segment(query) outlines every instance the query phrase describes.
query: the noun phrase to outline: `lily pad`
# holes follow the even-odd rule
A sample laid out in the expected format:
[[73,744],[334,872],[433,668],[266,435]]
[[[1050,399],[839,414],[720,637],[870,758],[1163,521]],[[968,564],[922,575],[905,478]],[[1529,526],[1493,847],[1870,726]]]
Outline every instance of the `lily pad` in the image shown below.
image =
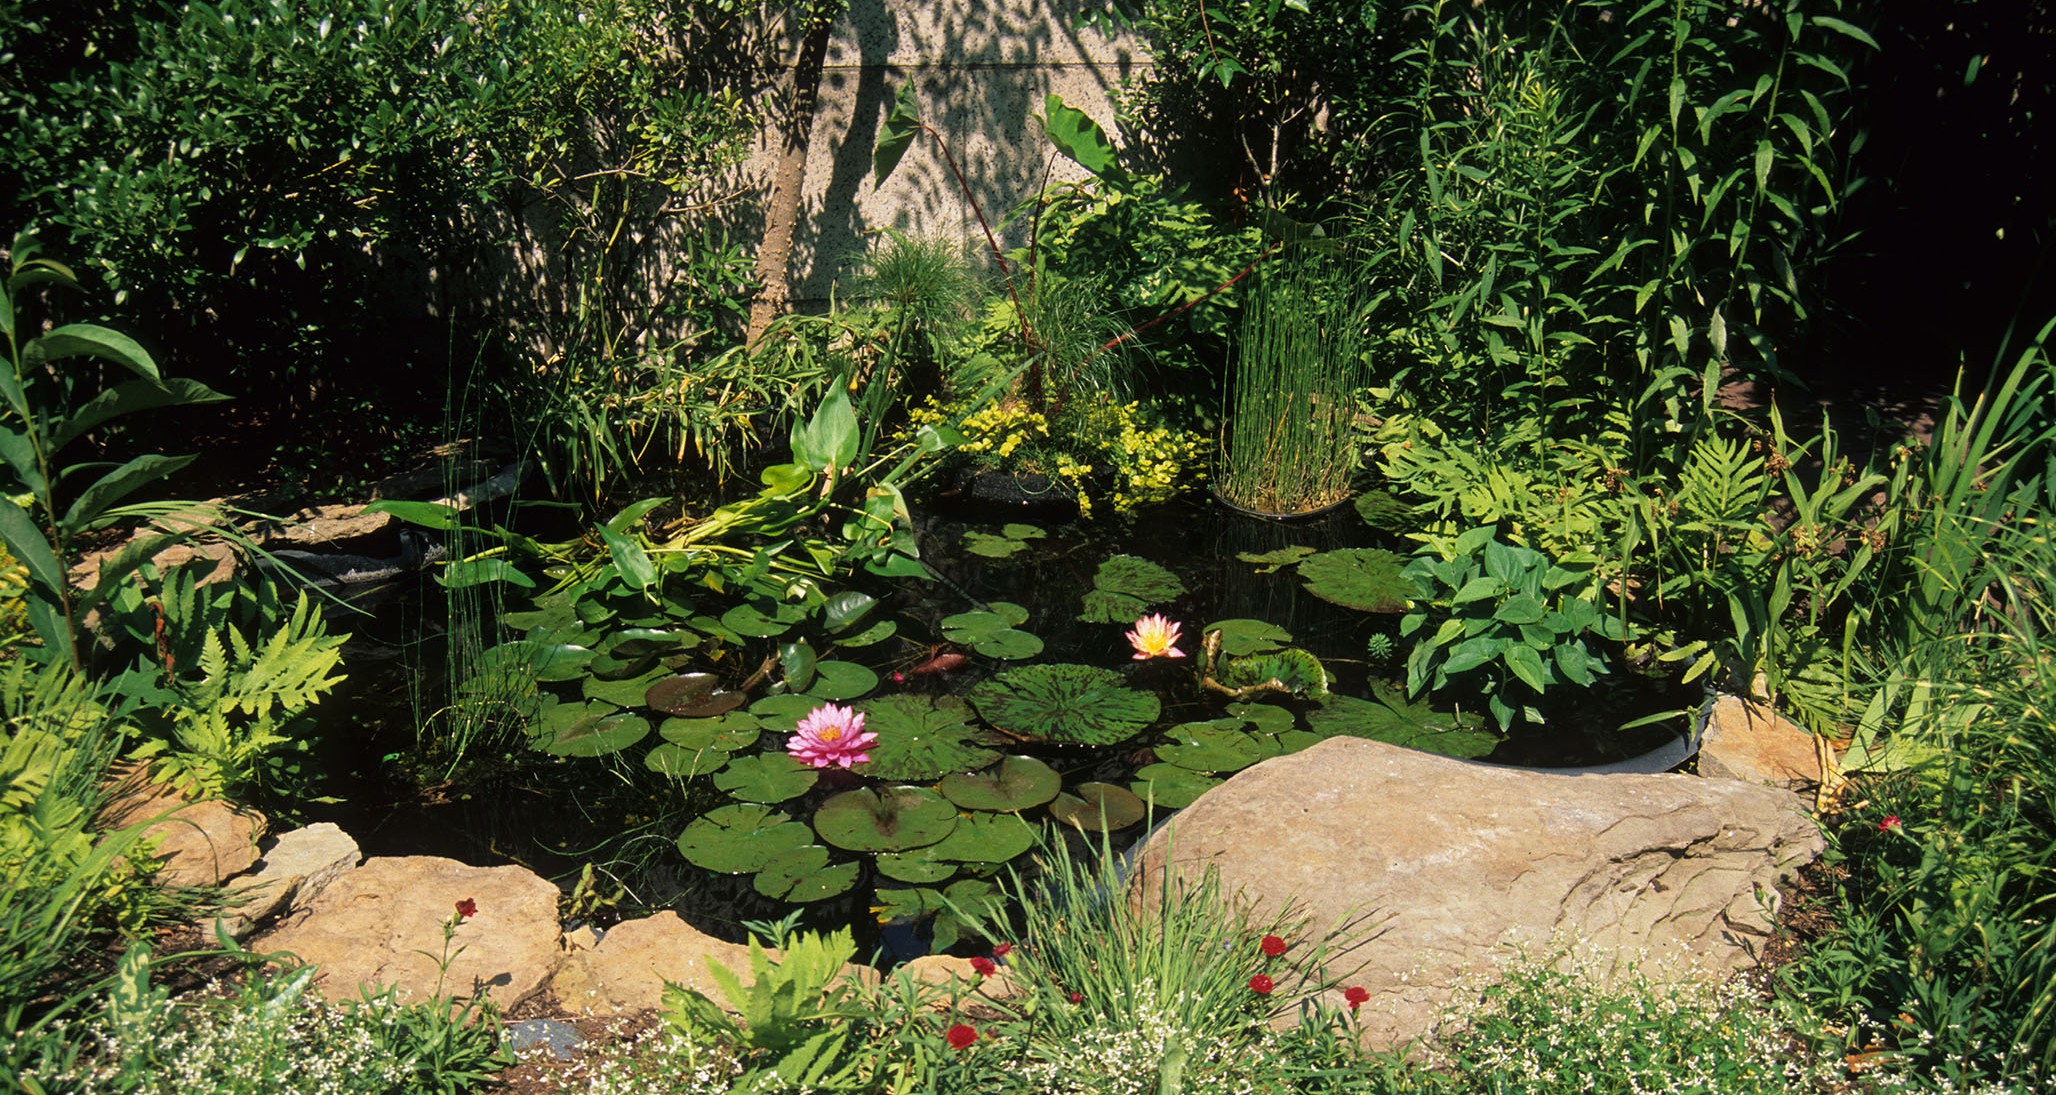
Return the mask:
[[1220,632],[1220,651],[1229,656],[1243,656],[1270,652],[1281,649],[1294,639],[1290,632],[1266,621],[1240,618],[1213,622],[1202,627],[1202,634]]
[[917,884],[928,884],[941,882],[956,874],[960,863],[937,858],[934,853],[936,845],[897,853],[880,853],[874,861],[880,874],[898,881]]
[[1224,781],[1174,764],[1150,764],[1137,771],[1129,787],[1136,796],[1160,808],[1179,809],[1190,805],[1204,793]]
[[719,771],[729,763],[732,755],[728,750],[711,747],[691,748],[664,741],[644,754],[645,767],[660,774],[677,778],[687,778],[706,775]]
[[822,628],[829,635],[839,636],[862,624],[879,603],[876,597],[858,591],[844,591],[828,598],[821,610]]
[[1229,705],[1226,709],[1227,716],[1245,720],[1261,732],[1276,735],[1292,730],[1296,723],[1296,718],[1292,710],[1270,703],[1243,702]]
[[504,670],[521,674],[534,681],[545,682],[569,681],[584,676],[595,652],[588,646],[569,642],[544,642],[525,639],[501,644],[487,651],[478,668],[480,672]]
[[1131,555],[1115,555],[1103,562],[1094,575],[1094,588],[1085,595],[1080,620],[1102,623],[1129,623],[1145,613],[1150,606],[1174,600],[1186,592],[1186,588],[1176,575],[1156,563]]
[[990,734],[972,724],[972,712],[963,700],[950,696],[898,694],[872,699],[859,707],[866,715],[866,730],[878,735],[878,741],[867,750],[872,759],[853,768],[858,773],[876,778],[896,780],[929,780],[986,766],[999,758],[999,751],[990,747]]
[[1006,558],[1025,550],[1029,547],[1029,541],[1046,538],[1047,533],[1036,526],[1010,522],[997,534],[968,531],[962,537],[962,547],[968,553],[990,558]]
[[1297,696],[1319,696],[1327,693],[1328,678],[1325,669],[1314,655],[1298,648],[1289,648],[1275,652],[1224,659],[1216,671],[1218,683],[1237,689],[1264,686],[1278,688]]
[[994,767],[975,772],[960,772],[944,778],[938,788],[941,794],[960,807],[969,810],[998,811],[1019,811],[1049,802],[1062,788],[1062,776],[1042,761],[1030,757],[1008,756]]
[[631,708],[644,706],[646,693],[651,686],[668,675],[663,669],[656,669],[634,678],[619,680],[606,680],[596,676],[587,677],[582,687],[582,691],[586,698],[610,703],[620,707]]
[[873,645],[886,639],[897,633],[897,623],[889,619],[873,623],[857,632],[838,636],[836,641],[839,646],[857,648]]
[[1463,759],[1484,756],[1496,747],[1500,737],[1482,726],[1479,719],[1435,711],[1423,703],[1411,703],[1395,697],[1382,696],[1372,699],[1332,694],[1307,715],[1311,731],[1325,737],[1343,735],[1366,738]]
[[729,608],[720,619],[722,626],[738,635],[765,638],[781,636],[806,617],[805,609],[795,604],[759,599]]
[[1237,771],[1282,752],[1275,739],[1244,729],[1247,724],[1239,719],[1224,719],[1181,724],[1170,731],[1173,743],[1157,746],[1154,751],[1161,761],[1198,772],[1217,773]]
[[1119,673],[1098,667],[1061,663],[1029,666],[1007,671],[972,688],[968,696],[982,718],[1010,736],[1053,743],[1101,746],[1115,744],[1136,736],[1154,722],[1161,710],[1157,695],[1126,687]]
[[600,651],[595,654],[588,664],[587,671],[591,677],[604,681],[616,681],[643,676],[659,664],[659,655],[653,652],[632,653],[615,651]]
[[748,747],[761,735],[761,725],[754,716],[746,712],[735,711],[713,718],[674,718],[665,720],[658,728],[659,735],[667,741],[689,750],[711,748],[733,751]]
[[557,730],[538,744],[543,752],[560,756],[592,757],[612,754],[637,743],[650,733],[649,721],[639,714],[615,713],[600,717],[581,717],[569,726]]
[[813,832],[805,825],[790,819],[787,815],[766,805],[741,803],[716,808],[689,824],[676,841],[685,859],[705,869],[721,873],[734,874],[759,871],[777,859],[813,843]]
[[948,836],[958,823],[957,809],[933,791],[922,788],[899,786],[849,791],[831,797],[819,807],[814,817],[814,828],[826,842],[851,851],[870,852],[899,851],[936,844]]
[[924,850],[937,859],[974,862],[1001,863],[1014,859],[1035,845],[1036,831],[1016,814],[973,813],[959,817],[957,825],[944,840]]
[[815,681],[819,658],[812,646],[804,640],[783,644],[778,650],[778,661],[785,685],[794,692],[805,692]]
[[683,717],[713,717],[739,707],[748,698],[741,692],[719,692],[720,679],[708,673],[687,673],[662,678],[649,685],[643,697],[643,704],[654,710]]
[[1014,602],[995,601],[986,605],[989,611],[1001,617],[1010,626],[1019,627],[1027,622],[1030,617],[1028,609]]
[[1061,821],[1085,831],[1110,832],[1125,828],[1143,819],[1148,812],[1144,801],[1125,788],[1105,783],[1093,782],[1079,785],[1073,792],[1059,795],[1048,807],[1052,815]]
[[844,893],[854,885],[859,875],[859,866],[855,862],[829,866],[830,852],[820,845],[808,845],[791,851],[768,864],[754,877],[753,887],[767,897],[798,903],[818,901]]
[[1259,553],[1249,552],[1238,553],[1236,557],[1240,561],[1256,565],[1258,574],[1267,574],[1296,564],[1315,553],[1315,549],[1301,545],[1291,545],[1271,551]]
[[869,668],[851,662],[831,660],[819,662],[816,668],[817,676],[811,688],[806,690],[807,695],[823,700],[841,701],[857,698],[874,690],[880,682],[877,674]]
[[776,803],[798,797],[812,788],[819,778],[819,771],[798,761],[786,753],[763,753],[733,760],[713,778],[715,786],[741,802]]
[[1354,508],[1368,527],[1385,532],[1405,532],[1417,527],[1416,507],[1401,501],[1389,492],[1378,490],[1364,492],[1355,500]]
[[823,700],[813,696],[788,694],[777,694],[764,697],[751,704],[748,712],[756,717],[765,731],[788,734],[796,730],[799,722],[815,709],[823,705]]
[[1395,553],[1381,549],[1347,548],[1316,554],[1301,562],[1297,571],[1309,592],[1325,601],[1361,611],[1391,613],[1406,611],[1408,598],[1415,592],[1412,582],[1403,575],[1404,560]]
[[944,638],[953,643],[968,646],[985,657],[1014,660],[1032,657],[1041,652],[1044,644],[1039,637],[1016,628],[1008,616],[992,611],[973,611],[946,617],[941,622]]

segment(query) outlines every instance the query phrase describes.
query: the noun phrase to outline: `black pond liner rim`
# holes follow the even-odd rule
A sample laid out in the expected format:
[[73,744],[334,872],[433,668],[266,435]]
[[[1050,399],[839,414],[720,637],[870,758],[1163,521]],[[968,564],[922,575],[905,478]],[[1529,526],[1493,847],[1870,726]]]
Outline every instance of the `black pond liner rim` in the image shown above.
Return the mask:
[[1289,522],[1321,516],[1336,510],[1352,501],[1357,493],[1353,491],[1335,501],[1313,509],[1289,511],[1268,511],[1241,505],[1223,496],[1216,487],[1208,487],[1208,494],[1216,502],[1225,508],[1241,515],[1274,522]]

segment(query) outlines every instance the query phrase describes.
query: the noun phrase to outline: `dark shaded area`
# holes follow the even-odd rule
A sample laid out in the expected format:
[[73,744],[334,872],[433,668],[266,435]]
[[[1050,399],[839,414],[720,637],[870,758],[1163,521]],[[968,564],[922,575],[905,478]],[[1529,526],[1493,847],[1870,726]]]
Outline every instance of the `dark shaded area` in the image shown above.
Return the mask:
[[1973,383],[1982,379],[2011,332],[2009,358],[2056,310],[2056,276],[2047,259],[2056,212],[2048,197],[2056,176],[2056,143],[2049,138],[2050,111],[2056,108],[2056,15],[2044,0],[1955,0],[1951,2],[1889,5],[1873,30],[1881,48],[1855,76],[1864,93],[1865,137],[1853,164],[1868,181],[1847,206],[1845,224],[1857,239],[1827,270],[1826,293],[1839,309],[1818,326],[1815,348],[1799,371],[1823,391],[1921,389],[1950,383],[1960,363]]

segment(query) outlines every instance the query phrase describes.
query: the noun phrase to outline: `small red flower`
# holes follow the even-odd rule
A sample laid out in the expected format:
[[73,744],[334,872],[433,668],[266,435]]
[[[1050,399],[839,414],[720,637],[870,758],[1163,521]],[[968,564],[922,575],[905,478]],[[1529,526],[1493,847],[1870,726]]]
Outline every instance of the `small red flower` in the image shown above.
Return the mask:
[[1349,986],[1344,991],[1344,998],[1353,1013],[1364,1003],[1368,1001],[1370,994],[1365,988],[1358,986]]
[[971,1026],[964,1024],[956,1024],[947,1029],[946,1036],[947,1043],[954,1049],[963,1050],[974,1044],[978,1037],[977,1031]]
[[991,952],[993,957],[997,959],[1002,959],[1011,953],[1013,947],[1011,943],[1003,942],[994,945]]
[[983,957],[975,957],[969,960],[973,970],[982,977],[991,977],[997,972],[997,966],[991,959]]
[[1266,934],[1260,939],[1260,948],[1265,955],[1271,957],[1278,957],[1284,954],[1288,947],[1286,941],[1275,935]]
[[471,898],[467,898],[455,902],[456,912],[460,919],[467,919],[477,914],[477,906],[475,900]]
[[1269,975],[1259,974],[1252,977],[1248,983],[1251,990],[1260,995],[1268,995],[1275,989],[1275,983]]
[[1082,993],[1076,991],[1069,993],[1068,998],[1069,1002],[1074,1005],[1081,1004],[1084,998]]
[[1889,815],[1879,822],[1877,827],[1880,832],[1887,832],[1901,828],[1902,823],[1899,815]]

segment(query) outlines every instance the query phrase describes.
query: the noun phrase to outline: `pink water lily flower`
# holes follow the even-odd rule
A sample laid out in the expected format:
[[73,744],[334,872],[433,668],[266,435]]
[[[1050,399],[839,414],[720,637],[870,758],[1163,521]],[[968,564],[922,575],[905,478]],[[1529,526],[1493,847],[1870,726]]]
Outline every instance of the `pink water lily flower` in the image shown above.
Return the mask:
[[1134,660],[1143,660],[1161,657],[1170,658],[1182,658],[1187,655],[1175,646],[1181,636],[1181,625],[1160,614],[1149,614],[1137,620],[1132,630],[1126,633],[1126,637],[1135,650]]
[[846,769],[871,759],[866,749],[878,741],[877,735],[864,730],[865,716],[851,708],[830,704],[814,709],[797,725],[797,731],[787,744],[788,753],[797,760],[817,768],[839,766]]

